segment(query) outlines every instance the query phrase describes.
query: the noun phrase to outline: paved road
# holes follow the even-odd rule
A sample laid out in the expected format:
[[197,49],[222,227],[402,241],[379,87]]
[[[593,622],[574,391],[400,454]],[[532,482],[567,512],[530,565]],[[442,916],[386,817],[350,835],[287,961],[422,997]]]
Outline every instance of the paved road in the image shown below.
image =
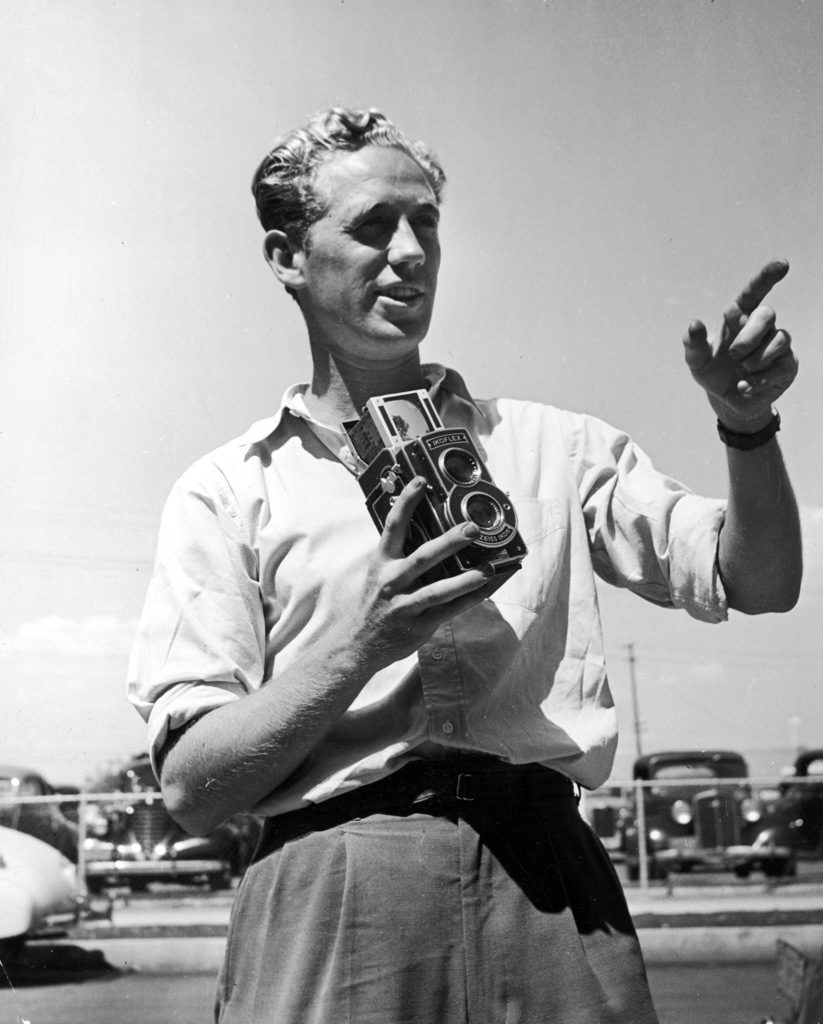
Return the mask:
[[[141,973],[119,973],[90,942],[82,949],[69,938],[63,945],[31,944],[22,962],[11,971],[16,997],[0,970],[0,1024],[101,1024],[210,1024],[214,973],[159,975],[152,966]],[[767,1014],[786,1014],[777,992],[775,962],[762,962],[716,963],[710,967],[692,963],[652,963],[648,971],[662,1024],[759,1024]],[[210,894],[162,887],[139,898],[118,897],[110,926],[131,924],[141,929],[193,920],[222,929],[234,894]],[[695,900],[713,907],[726,900],[746,906],[767,896],[764,884],[744,883],[726,874],[680,879],[672,897],[661,891],[651,894],[651,902],[682,909]],[[798,879],[779,886],[789,902],[820,903],[820,863],[803,869]],[[202,971],[203,962],[196,952],[188,971]],[[640,895],[636,889],[630,896],[636,901]],[[699,923],[688,931],[700,932]]]
[[[4,981],[0,986],[0,1021],[5,1024],[26,1020],[33,1024],[210,1024],[214,980],[212,975],[163,976],[144,974],[118,974],[107,968],[104,962],[76,952],[74,961],[66,956],[49,964],[40,963],[36,974],[22,967],[12,973],[15,995]],[[768,1013],[785,1009],[777,998],[775,964],[745,964],[720,966],[652,967],[649,975],[662,1024],[759,1024]]]

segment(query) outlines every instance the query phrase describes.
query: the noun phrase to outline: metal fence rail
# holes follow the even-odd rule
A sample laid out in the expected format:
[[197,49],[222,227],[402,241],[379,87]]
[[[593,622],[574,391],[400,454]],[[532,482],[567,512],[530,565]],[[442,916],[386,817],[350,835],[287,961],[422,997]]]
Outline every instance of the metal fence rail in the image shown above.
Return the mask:
[[[583,792],[581,807],[585,815],[587,808],[605,800],[635,808],[638,835],[646,836],[646,797],[653,789],[657,795],[668,787],[681,790],[687,787],[696,791],[714,788],[743,790],[755,800],[767,801],[777,799],[783,784],[789,783],[793,786],[823,786],[823,777],[816,776],[802,777],[788,776],[780,779],[743,777],[731,778],[681,778],[642,780],[612,780],[598,790]],[[10,824],[15,808],[42,805],[52,807],[76,828],[78,872],[84,881],[87,876],[89,825],[92,810],[97,817],[102,806],[107,809],[162,802],[162,795],[156,791],[59,793],[37,796],[16,796],[0,792],[0,824]],[[650,878],[649,857],[645,842],[638,842],[639,886],[648,887]],[[63,808],[75,808],[70,816],[65,815]]]
[[[13,812],[17,807],[45,805],[60,814],[66,805],[76,805],[76,823],[66,816],[67,825],[76,825],[76,862],[79,876],[85,885],[87,874],[87,852],[88,824],[91,808],[97,809],[100,804],[110,808],[119,805],[127,807],[137,804],[151,804],[163,801],[159,791],[128,792],[99,792],[63,794],[58,793],[38,796],[22,796],[0,795],[0,825],[6,825],[8,817],[8,827],[15,827]],[[10,816],[5,812],[12,811]]]

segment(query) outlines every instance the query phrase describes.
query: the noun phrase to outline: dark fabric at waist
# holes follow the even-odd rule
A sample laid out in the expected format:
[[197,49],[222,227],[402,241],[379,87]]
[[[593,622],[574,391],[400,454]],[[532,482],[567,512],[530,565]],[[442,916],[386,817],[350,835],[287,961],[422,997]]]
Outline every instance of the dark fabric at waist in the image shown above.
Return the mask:
[[464,755],[441,760],[415,760],[385,778],[315,804],[266,819],[261,837],[253,861],[258,861],[288,841],[313,832],[325,830],[355,819],[381,813],[403,813],[456,814],[469,810],[469,806],[503,802],[507,803],[540,800],[577,800],[577,790],[574,783],[562,774],[539,764],[512,765],[495,758],[478,755]]

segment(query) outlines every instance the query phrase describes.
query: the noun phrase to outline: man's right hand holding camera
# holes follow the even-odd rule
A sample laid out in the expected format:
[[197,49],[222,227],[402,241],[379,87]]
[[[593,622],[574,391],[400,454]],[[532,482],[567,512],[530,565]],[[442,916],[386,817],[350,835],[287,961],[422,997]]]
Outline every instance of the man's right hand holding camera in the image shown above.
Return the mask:
[[268,685],[240,699],[213,709],[168,738],[161,756],[161,785],[165,801],[172,815],[192,834],[205,834],[236,812],[249,810],[279,787],[345,712],[371,677],[385,666],[415,653],[440,625],[485,599],[499,585],[487,567],[420,585],[422,575],[447,557],[473,543],[479,531],[473,523],[458,525],[408,554],[403,553],[411,517],[424,492],[426,480],[415,477],[397,497],[368,564],[359,601],[340,609],[339,623],[316,644],[311,657],[305,658],[278,677],[275,685]]
[[494,577],[489,566],[423,585],[419,582],[426,572],[450,556],[473,543],[481,533],[474,523],[466,523],[454,527],[441,536],[425,542],[409,555],[403,554],[412,516],[425,490],[426,480],[416,476],[400,493],[388,517],[378,546],[368,568],[364,597],[366,602],[359,625],[351,633],[354,643],[370,660],[370,675],[389,664],[413,653],[445,622],[484,599]]

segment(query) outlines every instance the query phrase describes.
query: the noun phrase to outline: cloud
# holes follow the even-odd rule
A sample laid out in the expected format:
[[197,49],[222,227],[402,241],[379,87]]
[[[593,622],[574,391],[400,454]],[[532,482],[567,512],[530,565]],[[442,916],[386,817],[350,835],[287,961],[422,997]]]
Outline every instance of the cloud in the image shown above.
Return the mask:
[[52,780],[80,783],[95,774],[101,765],[120,762],[145,746],[145,727],[125,697],[125,681],[128,658],[137,622],[108,615],[73,618],[55,615],[23,623],[15,632],[0,636],[0,662],[4,683],[0,696],[3,758],[6,762],[34,766]]
[[[685,669],[686,676],[690,676],[697,681],[715,684],[723,684],[728,678],[728,666],[720,661],[704,661],[694,660]],[[678,685],[682,685],[682,678],[678,678]]]
[[56,656],[63,658],[87,657],[98,658],[103,655],[128,653],[136,631],[136,622],[107,615],[90,616],[84,619],[75,619],[54,615],[21,624],[15,633],[0,637],[0,654],[41,658],[50,658]]

